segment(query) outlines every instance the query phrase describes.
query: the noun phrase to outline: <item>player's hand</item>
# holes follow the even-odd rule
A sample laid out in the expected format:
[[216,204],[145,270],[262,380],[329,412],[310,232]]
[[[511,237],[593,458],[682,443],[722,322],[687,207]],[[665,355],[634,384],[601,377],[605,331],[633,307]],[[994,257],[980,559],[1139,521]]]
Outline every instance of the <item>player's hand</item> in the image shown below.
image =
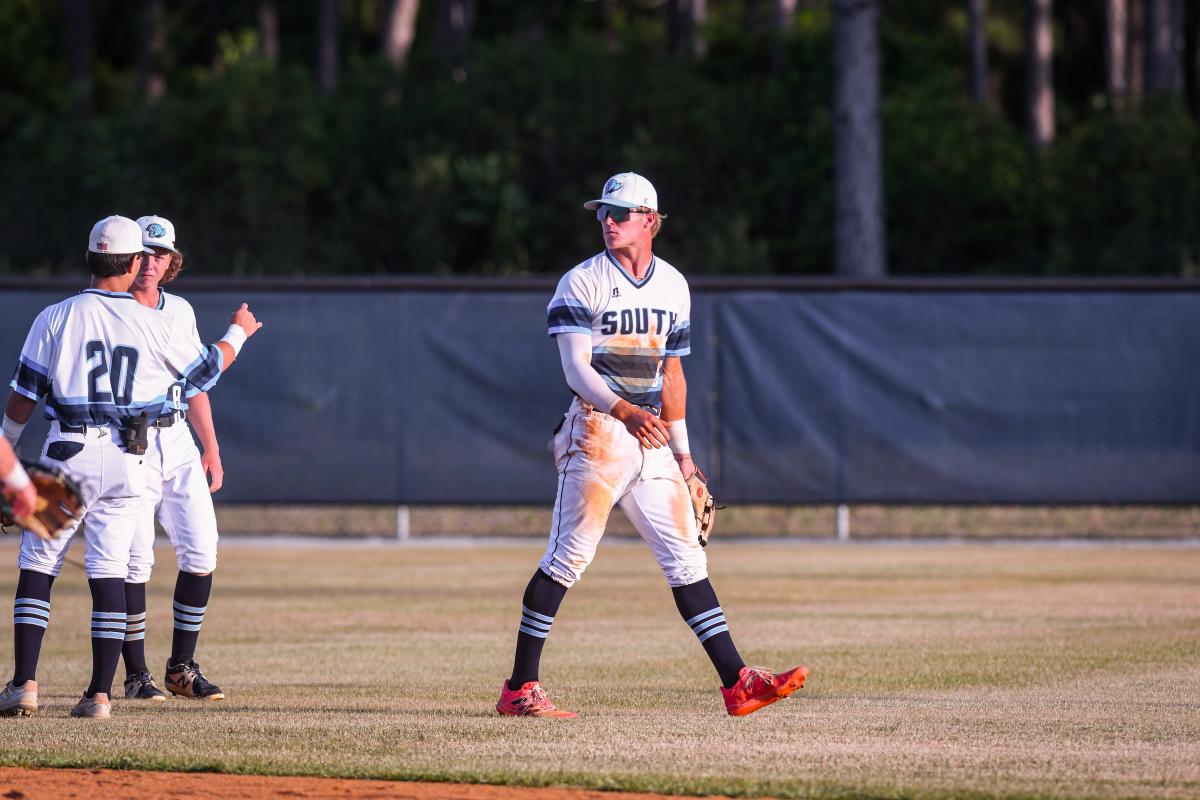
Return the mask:
[[257,321],[254,315],[249,309],[248,304],[244,303],[231,315],[231,323],[242,327],[246,334],[247,338],[251,336],[261,328],[263,324]]
[[674,457],[681,471],[683,477],[686,481],[692,474],[699,472],[698,467],[696,466],[689,453],[675,453]]
[[223,468],[218,449],[206,449],[201,456],[201,462],[202,468],[208,479],[210,495],[216,493],[223,486]]
[[32,484],[28,484],[19,490],[4,489],[4,494],[11,504],[14,516],[25,516],[33,514],[36,509],[37,495],[36,489]]
[[667,425],[659,417],[629,403],[624,400],[620,400],[611,412],[613,416],[623,423],[629,433],[639,440],[642,446],[648,448],[659,448],[669,444],[669,431]]

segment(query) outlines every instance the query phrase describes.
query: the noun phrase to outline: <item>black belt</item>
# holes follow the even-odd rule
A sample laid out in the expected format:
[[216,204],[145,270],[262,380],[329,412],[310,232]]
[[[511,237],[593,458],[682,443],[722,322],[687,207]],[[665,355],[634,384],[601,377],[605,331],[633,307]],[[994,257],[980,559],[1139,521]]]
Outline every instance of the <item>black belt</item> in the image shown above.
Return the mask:
[[[157,417],[156,419],[148,423],[149,427],[164,428],[168,428],[184,418],[183,412],[174,412],[174,413]],[[61,432],[65,433],[81,435],[86,434],[88,427],[86,424],[74,426],[65,423],[60,420],[58,424]]]
[[183,412],[175,412],[171,414],[161,416],[149,423],[151,427],[166,428],[173,426],[178,421],[182,421],[183,417]]

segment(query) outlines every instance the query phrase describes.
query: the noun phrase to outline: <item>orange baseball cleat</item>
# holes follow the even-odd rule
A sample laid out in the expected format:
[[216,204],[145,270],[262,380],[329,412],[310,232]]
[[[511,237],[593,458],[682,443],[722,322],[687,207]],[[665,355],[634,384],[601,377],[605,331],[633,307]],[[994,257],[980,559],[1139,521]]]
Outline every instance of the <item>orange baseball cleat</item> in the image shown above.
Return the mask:
[[776,674],[769,670],[761,668],[743,667],[739,674],[739,679],[731,689],[721,689],[728,713],[733,716],[745,716],[777,701],[788,697],[803,686],[809,673],[808,668],[802,665],[782,673]]
[[537,681],[526,682],[519,690],[508,689],[508,682],[504,680],[500,698],[495,708],[501,715],[512,716],[575,718],[579,715],[575,712],[558,709],[549,699],[546,692]]

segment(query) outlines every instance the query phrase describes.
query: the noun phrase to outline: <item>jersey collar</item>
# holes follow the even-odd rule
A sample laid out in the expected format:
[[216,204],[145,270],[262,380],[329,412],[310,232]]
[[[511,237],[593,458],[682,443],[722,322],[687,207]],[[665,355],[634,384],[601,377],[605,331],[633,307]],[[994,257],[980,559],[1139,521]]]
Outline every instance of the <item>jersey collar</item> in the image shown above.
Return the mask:
[[92,288],[83,289],[81,293],[86,293],[95,294],[106,297],[117,298],[123,298],[133,299],[132,294],[128,292],[116,292]]
[[623,267],[615,258],[607,248],[604,253],[606,257],[621,275],[625,277],[635,288],[640,288],[646,285],[653,276],[655,269],[657,258],[653,257],[650,265],[644,278],[640,281],[635,280]]
[[165,306],[166,292],[159,287],[159,297],[158,301],[156,305],[156,310],[162,310]]

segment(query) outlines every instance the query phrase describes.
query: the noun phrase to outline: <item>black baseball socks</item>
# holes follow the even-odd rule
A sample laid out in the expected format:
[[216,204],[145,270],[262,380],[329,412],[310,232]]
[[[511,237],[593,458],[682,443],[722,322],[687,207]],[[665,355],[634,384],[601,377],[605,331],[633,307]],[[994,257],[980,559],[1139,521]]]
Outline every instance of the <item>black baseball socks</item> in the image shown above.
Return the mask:
[[737,681],[744,663],[740,656],[729,632],[725,617],[709,580],[706,578],[696,583],[671,589],[680,614],[696,635],[716,669],[725,689],[731,688]]
[[20,570],[14,605],[14,615],[13,619],[15,667],[13,685],[22,685],[28,680],[36,678],[36,671],[43,639],[50,618],[50,597],[54,576],[28,570]]
[[91,698],[99,691],[109,695],[120,658],[125,635],[126,621],[124,580],[120,578],[93,578],[88,580],[93,600],[91,630],[93,662],[92,679],[84,696]]
[[519,690],[524,683],[537,680],[541,654],[555,616],[567,589],[539,569],[531,579],[524,593],[521,622],[519,626],[513,672],[508,684],[510,690]]
[[171,654],[169,663],[174,664],[193,659],[212,586],[212,574],[202,575],[179,571],[173,600],[174,624]]
[[127,675],[149,671],[145,656],[144,643],[146,627],[146,584],[125,582],[124,587],[126,604],[127,622],[122,650]]

